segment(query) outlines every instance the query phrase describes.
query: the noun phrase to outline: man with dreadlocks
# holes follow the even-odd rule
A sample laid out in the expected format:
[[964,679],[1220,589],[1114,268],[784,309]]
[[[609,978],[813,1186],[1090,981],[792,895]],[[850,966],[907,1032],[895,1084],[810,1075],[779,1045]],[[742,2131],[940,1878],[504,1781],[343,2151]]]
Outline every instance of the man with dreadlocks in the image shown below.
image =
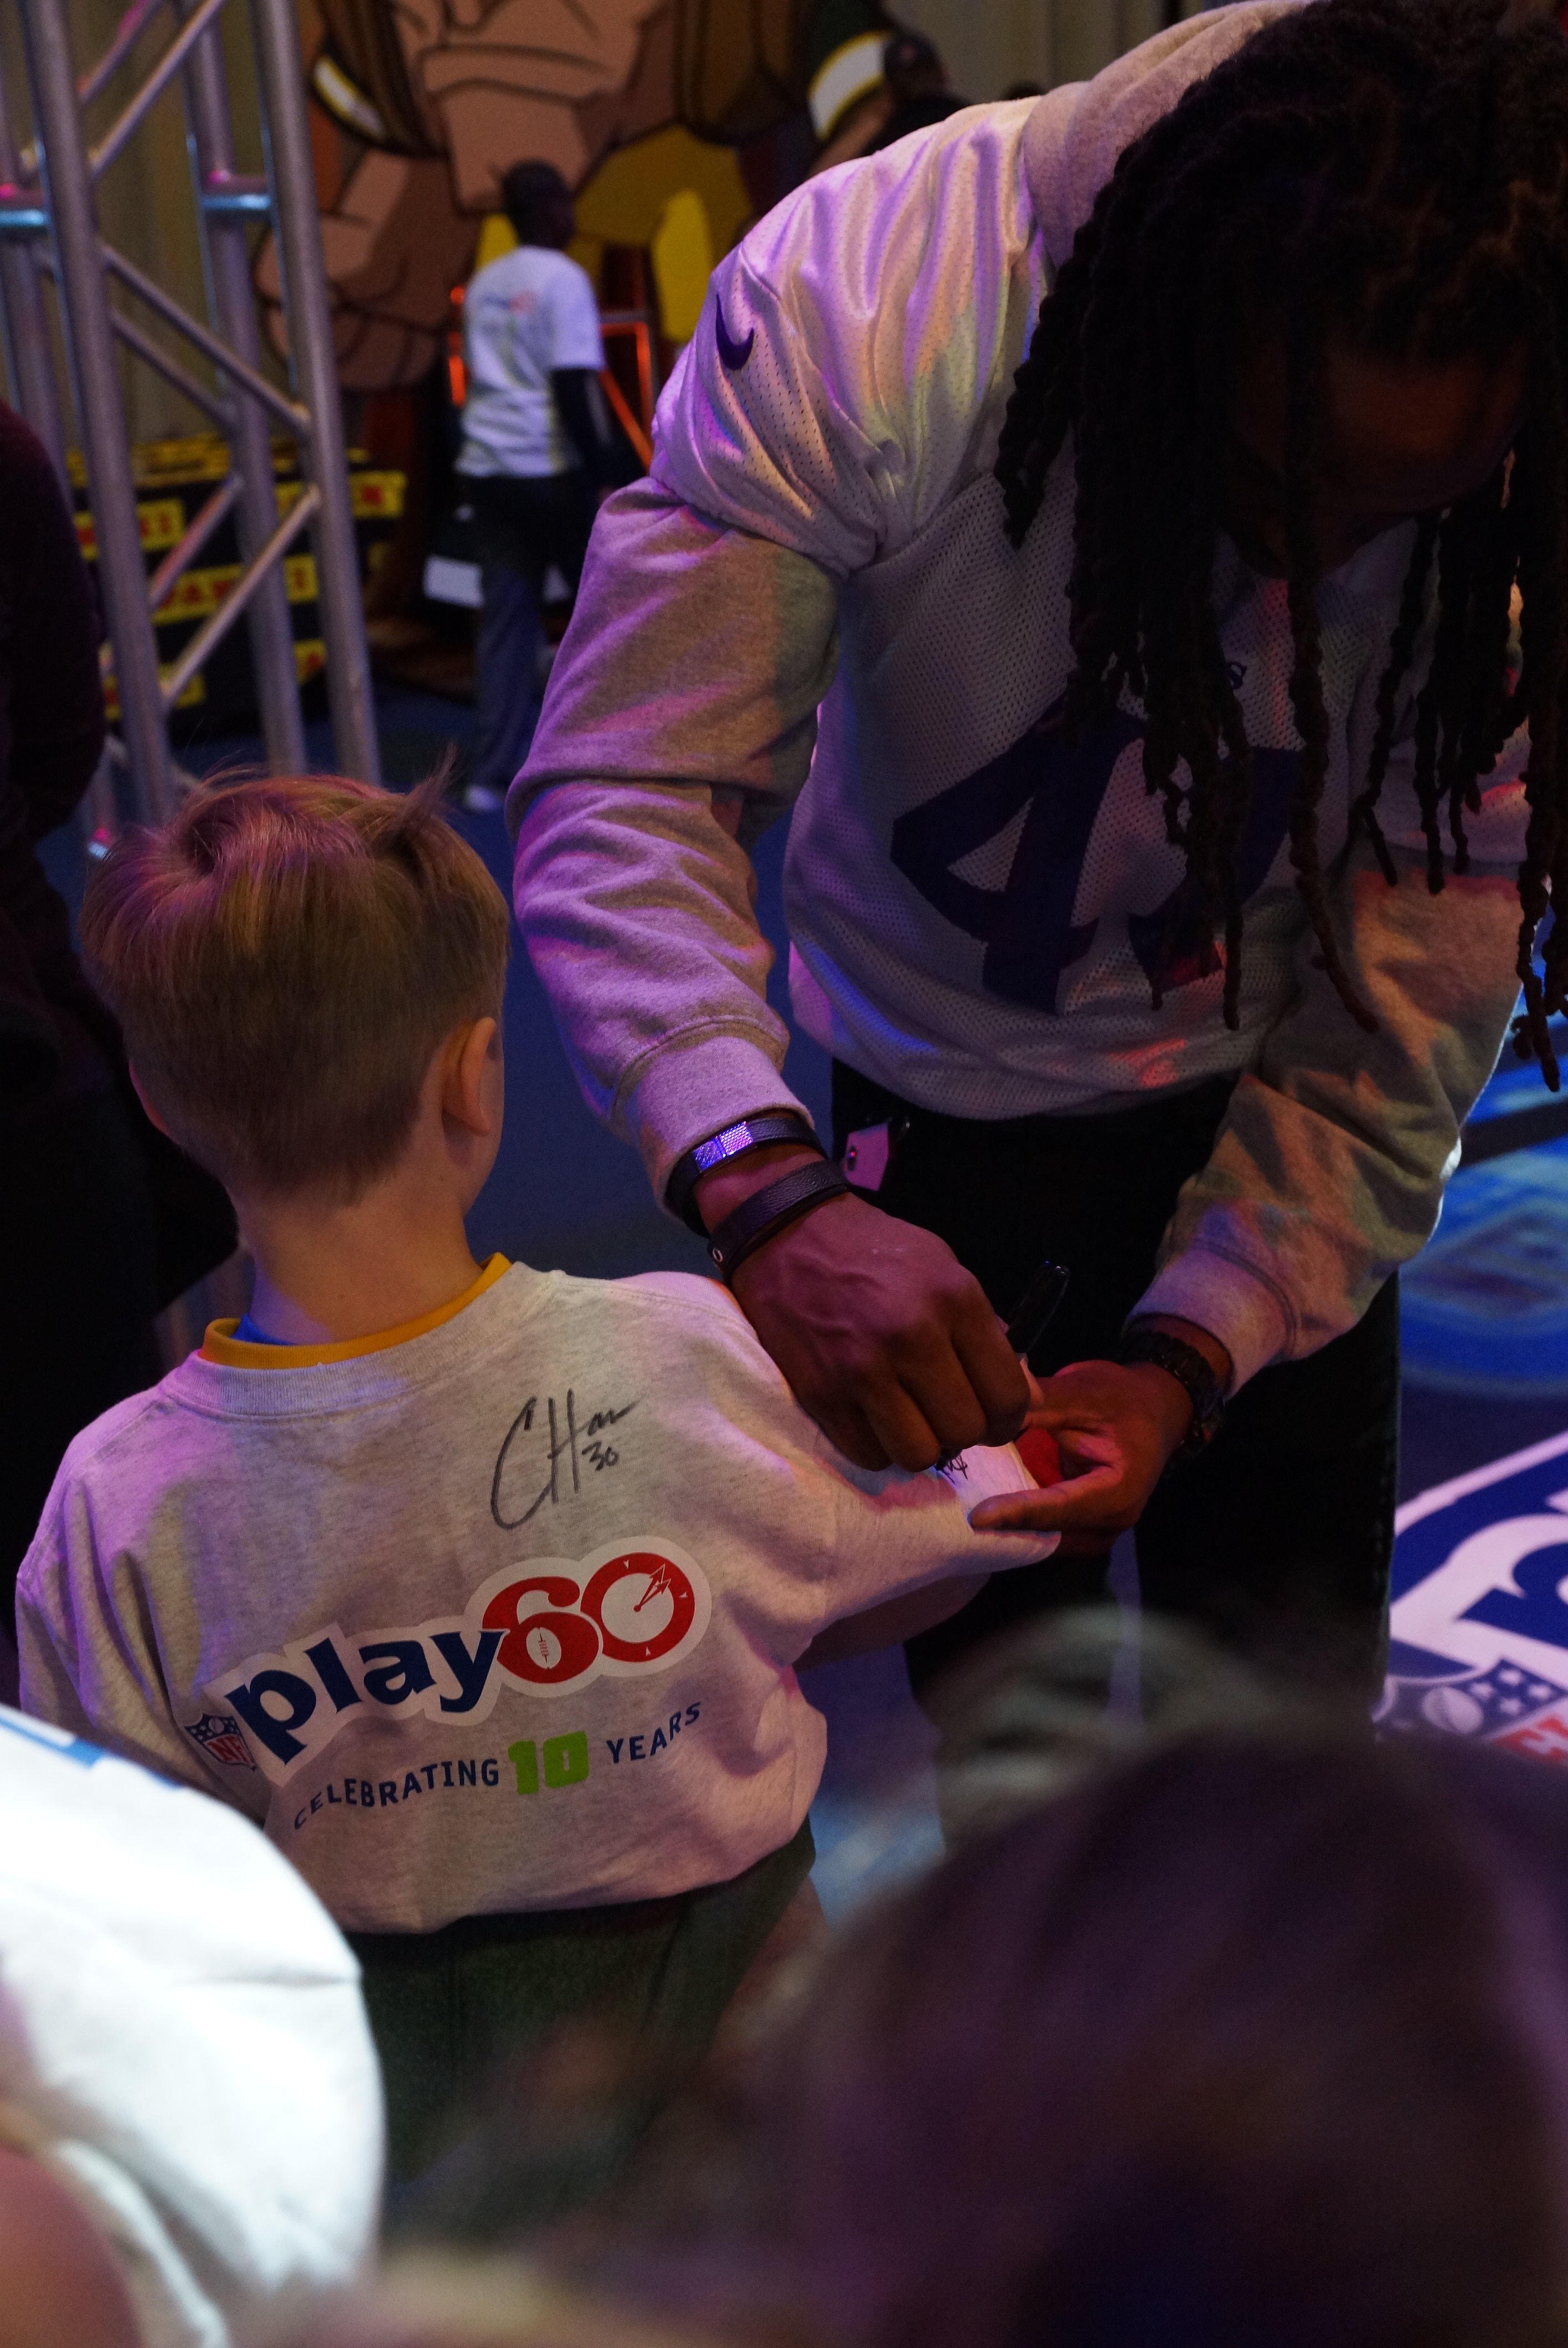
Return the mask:
[[[1554,1083],[1545,1017],[1565,999],[1568,930],[1532,973],[1533,932],[1568,862],[1568,46],[1551,24],[1508,20],[1499,0],[1244,0],[1168,30],[1086,85],[964,114],[786,198],[716,271],[700,330],[664,396],[652,476],[607,507],[528,767],[512,790],[518,916],[590,1101],[640,1147],[660,1195],[711,1234],[714,1258],[799,1396],[852,1459],[914,1466],[1020,1424],[1027,1385],[999,1325],[1046,1254],[1071,1267],[1068,1301],[1038,1351],[1032,1417],[1058,1436],[1072,1478],[1057,1491],[988,1511],[1076,1533],[1080,1558],[1004,1578],[951,1643],[1018,1606],[1094,1594],[1114,1530],[1137,1520],[1143,1596],[1257,1648],[1335,1655],[1364,1685],[1380,1668],[1399,1406],[1396,1272],[1430,1236],[1462,1121],[1491,1069],[1522,978],[1531,1037]],[[794,801],[786,885],[795,1016],[835,1056],[835,1150],[876,1201],[841,1191],[779,1074],[785,1032],[767,1007],[747,848]]]

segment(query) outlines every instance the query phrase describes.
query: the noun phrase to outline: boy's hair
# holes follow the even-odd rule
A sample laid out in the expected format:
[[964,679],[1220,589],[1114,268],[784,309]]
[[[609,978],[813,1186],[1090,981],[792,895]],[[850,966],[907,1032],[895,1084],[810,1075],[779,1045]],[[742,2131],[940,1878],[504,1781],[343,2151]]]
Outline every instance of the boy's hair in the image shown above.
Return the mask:
[[[1125,150],[1049,294],[1009,408],[996,469],[1015,546],[1040,510],[1050,465],[1072,433],[1077,482],[1070,628],[1076,664],[1064,711],[1069,726],[1107,714],[1129,682],[1147,709],[1144,775],[1188,863],[1179,924],[1195,921],[1201,969],[1214,970],[1215,924],[1224,931],[1226,1022],[1237,1025],[1242,918],[1236,857],[1252,789],[1246,730],[1222,653],[1211,592],[1220,454],[1230,373],[1246,331],[1279,333],[1286,364],[1286,513],[1294,665],[1289,692],[1306,755],[1290,824],[1291,856],[1325,966],[1346,1005],[1369,1028],[1334,940],[1318,851],[1317,811],[1329,762],[1308,498],[1322,417],[1322,351],[1330,334],[1377,357],[1435,365],[1523,343],[1529,353],[1530,412],[1513,451],[1481,491],[1419,521],[1378,705],[1371,767],[1351,819],[1396,878],[1374,811],[1389,755],[1397,699],[1435,582],[1438,635],[1415,715],[1415,771],[1434,894],[1444,880],[1440,818],[1445,811],[1465,870],[1464,816],[1507,736],[1528,718],[1532,735],[1518,962],[1531,1039],[1555,1089],[1545,1014],[1568,1006],[1568,922],[1546,942],[1544,989],[1531,966],[1535,932],[1553,891],[1568,894],[1568,44],[1551,22],[1510,23],[1500,0],[1318,0],[1266,24]],[[1505,658],[1514,582],[1522,600],[1523,668],[1511,694]],[[1163,968],[1185,942],[1173,915]]]
[[195,793],[166,827],[127,830],[89,879],[80,924],[87,973],[120,1019],[138,1078],[179,1141],[232,1189],[269,1197],[310,1189],[347,1203],[395,1164],[412,1131],[420,1087],[439,1043],[462,1021],[499,1014],[509,947],[506,901],[478,856],[444,819],[439,775],[404,797],[341,778],[311,777],[244,781]]

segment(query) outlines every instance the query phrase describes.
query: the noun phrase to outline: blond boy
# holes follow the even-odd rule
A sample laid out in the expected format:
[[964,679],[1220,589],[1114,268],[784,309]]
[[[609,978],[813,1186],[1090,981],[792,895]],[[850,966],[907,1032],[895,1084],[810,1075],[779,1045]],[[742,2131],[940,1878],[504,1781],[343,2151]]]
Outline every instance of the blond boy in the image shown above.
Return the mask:
[[194,798],[165,830],[124,838],[92,878],[81,927],[88,968],[120,1018],[149,1112],[229,1187],[257,1268],[251,1314],[210,1328],[200,1354],[85,1431],[64,1461],[18,1586],[25,1707],[228,1800],[261,1823],[356,1940],[388,2082],[395,2173],[415,2174],[439,2148],[443,2108],[494,2056],[563,2012],[594,2006],[696,2048],[805,1880],[825,1730],[791,1667],[827,1623],[915,1593],[927,1616],[966,1594],[927,1586],[1040,1555],[1048,1539],[970,1529],[975,1500],[1029,1484],[1015,1453],[974,1451],[938,1474],[865,1473],[831,1451],[721,1286],[676,1274],[600,1283],[471,1257],[463,1222],[495,1160],[502,1122],[506,906],[479,860],[445,823],[430,787],[404,799],[351,783],[310,779],[248,783]]

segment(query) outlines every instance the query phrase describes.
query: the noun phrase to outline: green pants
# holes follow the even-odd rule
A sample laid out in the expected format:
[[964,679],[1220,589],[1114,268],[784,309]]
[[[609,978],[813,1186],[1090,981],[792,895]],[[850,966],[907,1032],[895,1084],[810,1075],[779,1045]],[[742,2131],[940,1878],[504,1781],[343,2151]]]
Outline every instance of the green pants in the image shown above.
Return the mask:
[[[395,2188],[421,2177],[482,2117],[497,2086],[569,2023],[591,2023],[630,2056],[641,2081],[609,2131],[621,2144],[641,2131],[669,2091],[702,2062],[730,1999],[807,1876],[815,1854],[807,1822],[790,1843],[731,1880],[663,1899],[612,1906],[466,1918],[429,1934],[348,1934],[362,1966],[366,2009],[381,2063],[387,2106],[390,2179]],[[573,2183],[559,2178],[520,2196],[548,2215],[582,2197],[587,2177]],[[607,2165],[602,2147],[586,2164],[600,2183]]]

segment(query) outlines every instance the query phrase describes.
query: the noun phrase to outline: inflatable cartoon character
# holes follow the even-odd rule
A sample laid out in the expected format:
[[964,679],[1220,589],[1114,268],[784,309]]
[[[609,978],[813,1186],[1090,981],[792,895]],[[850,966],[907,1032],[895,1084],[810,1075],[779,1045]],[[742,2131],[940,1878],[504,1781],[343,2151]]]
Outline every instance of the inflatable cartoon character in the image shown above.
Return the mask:
[[[311,68],[312,93],[346,134],[347,170],[322,221],[344,388],[374,391],[417,381],[437,355],[447,324],[450,289],[470,272],[481,218],[496,209],[499,176],[518,160],[553,161],[576,192],[579,230],[588,247],[609,241],[651,249],[664,334],[676,342],[690,335],[708,268],[753,216],[804,175],[822,143],[879,84],[888,23],[877,0],[317,0],[326,36]],[[276,303],[276,260],[264,251],[257,275],[262,300]]]

